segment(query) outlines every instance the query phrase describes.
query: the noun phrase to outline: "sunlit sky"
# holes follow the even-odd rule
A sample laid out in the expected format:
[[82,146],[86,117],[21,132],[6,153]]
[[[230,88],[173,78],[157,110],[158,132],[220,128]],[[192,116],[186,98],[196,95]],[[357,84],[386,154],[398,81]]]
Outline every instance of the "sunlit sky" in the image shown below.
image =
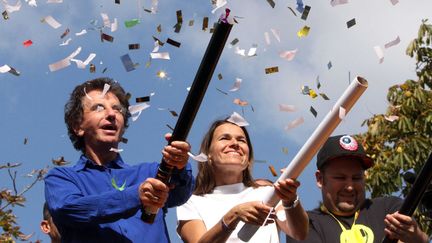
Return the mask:
[[[149,0],[123,1],[116,5],[114,0],[46,2],[42,1],[3,0],[0,9],[2,13],[8,5],[22,4],[18,11],[8,13],[9,19],[0,19],[0,67],[6,64],[20,72],[19,77],[9,73],[0,73],[0,105],[2,112],[0,123],[2,138],[0,142],[0,164],[19,162],[23,164],[18,169],[18,190],[22,190],[32,179],[25,176],[32,170],[52,166],[51,160],[62,156],[73,165],[80,155],[71,145],[63,119],[63,107],[72,89],[83,81],[104,76],[115,78],[132,96],[131,104],[135,104],[135,98],[154,94],[150,99],[149,106],[136,121],[132,122],[125,135],[129,143],[121,145],[123,159],[131,164],[147,161],[159,161],[165,141],[163,135],[175,126],[176,118],[169,111],[180,112],[190,86],[211,36],[209,30],[227,6],[238,23],[234,25],[188,138],[194,153],[198,152],[200,140],[211,122],[237,112],[248,121],[257,161],[254,168],[254,177],[275,180],[267,166],[272,165],[277,169],[285,168],[357,74],[369,81],[369,87],[333,134],[364,132],[366,128],[361,126],[362,121],[376,113],[384,113],[387,106],[386,97],[388,87],[416,77],[414,60],[405,55],[406,46],[416,36],[421,20],[431,17],[432,2],[427,0],[401,0],[394,6],[390,0],[349,0],[346,4],[333,6],[327,1],[302,1],[311,8],[306,20],[301,19],[295,0],[276,0],[274,9],[266,0],[231,0],[213,14],[211,1],[155,1]],[[48,242],[48,238],[38,229],[42,217],[43,183],[39,183],[26,194],[27,202],[25,208],[14,208],[24,233],[33,233],[32,241],[39,239]],[[321,196],[314,182],[315,160],[312,160],[300,177],[299,197],[307,210],[317,206]],[[88,66],[80,70],[73,61],[68,67],[51,72],[48,65],[64,59],[80,47],[81,51],[74,59],[84,60],[92,53],[97,55],[91,62],[97,69],[92,74]],[[153,59],[147,67],[154,44],[153,36],[164,42],[169,38],[182,44],[178,48],[167,43],[159,48],[159,52],[169,52],[170,60]],[[169,209],[167,220],[172,242],[181,242],[175,232],[176,222],[174,209]],[[316,92],[326,94],[331,100],[325,100],[320,96],[315,98],[302,94],[302,86],[307,86]],[[103,25],[101,13],[106,13],[111,23],[117,20],[119,28],[113,32]],[[126,53],[136,65],[135,70],[127,72],[120,59]],[[13,188],[6,171],[2,170],[0,178],[0,187]],[[173,30],[177,22],[176,13],[182,10],[183,24],[178,34]],[[62,25],[56,29],[41,20],[50,15]],[[281,52],[297,50],[295,57],[289,61],[278,56]],[[284,129],[288,124],[302,116],[305,122],[289,130]],[[100,29],[114,38],[112,42],[100,42]],[[280,104],[294,105],[297,111],[283,112],[278,109]],[[257,47],[255,56],[244,56],[237,54],[237,50],[244,49],[246,54],[253,47]],[[296,33],[305,26],[311,27],[308,35],[300,38]],[[375,45],[383,49],[384,59],[382,64],[374,50]],[[229,91],[237,78],[243,80],[238,91]],[[279,67],[279,73],[265,74],[265,68]],[[126,28],[125,21],[139,19],[139,24]],[[383,46],[398,37],[401,42],[389,48]],[[209,17],[209,29],[202,29],[203,17]],[[242,107],[232,102],[237,98],[250,104]],[[128,50],[128,44],[140,43],[140,49]],[[347,22],[354,18],[357,23],[348,29]],[[156,74],[164,70],[168,76],[162,79]],[[34,43],[26,48],[22,43],[30,39]],[[311,106],[318,112],[316,118],[310,111]],[[70,30],[69,34],[61,38],[66,29]],[[151,13],[144,11],[153,7],[155,11]],[[239,43],[229,45],[236,37]],[[70,38],[68,45],[59,45]],[[85,29],[87,34],[75,35]],[[317,78],[322,86],[317,89]],[[191,160],[195,173],[196,163]],[[161,32],[156,29],[160,24]]]

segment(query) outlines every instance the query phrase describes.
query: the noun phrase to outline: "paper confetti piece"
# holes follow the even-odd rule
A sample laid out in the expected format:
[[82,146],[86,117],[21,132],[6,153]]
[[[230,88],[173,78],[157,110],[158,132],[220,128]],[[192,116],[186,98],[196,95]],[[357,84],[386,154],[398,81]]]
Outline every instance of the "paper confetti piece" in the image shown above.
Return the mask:
[[72,61],[76,63],[78,68],[82,69],[86,68],[86,67],[96,56],[96,54],[94,53],[90,53],[87,59],[84,61],[79,60],[75,59],[70,59],[70,61]]
[[135,26],[140,23],[140,20],[138,19],[130,19],[132,20],[128,20],[124,22],[126,28],[130,28]]
[[96,71],[96,66],[94,64],[90,64],[89,69],[90,73],[95,73]]
[[180,32],[183,20],[182,16],[182,12],[183,11],[179,10],[177,11],[176,12],[177,22],[174,27],[175,28],[174,32],[177,33],[179,33]]
[[347,28],[351,28],[352,26],[356,25],[356,21],[354,17],[353,19],[349,20],[346,24],[347,24]]
[[68,39],[64,41],[60,44],[58,45],[61,46],[69,45],[69,44],[72,39],[70,38],[68,38]]
[[272,33],[275,38],[279,43],[281,42],[280,37],[280,31],[272,28],[270,29]]
[[157,70],[156,76],[161,79],[166,79],[168,76],[167,72],[166,72],[163,70],[159,70],[158,72]]
[[289,152],[287,147],[283,147],[285,148],[282,148],[282,152],[285,154],[289,154],[287,153]]
[[159,59],[170,60],[170,57],[168,52],[163,52],[159,53],[150,53],[151,58],[154,59]]
[[[125,151],[123,149],[115,148],[110,148],[110,150],[108,150],[114,152],[119,153]],[[120,190],[121,190],[121,188],[117,189]]]
[[216,88],[216,90],[217,90],[223,94],[226,95],[228,95],[228,93],[221,90],[222,89]]
[[3,0],[3,4],[5,9],[5,12],[10,13],[17,11],[19,11],[22,5],[20,0],[17,1],[15,5],[10,5],[7,0]]
[[203,19],[202,30],[205,31],[206,31],[208,27],[208,23],[209,19],[208,17],[204,17]]
[[331,4],[332,7],[339,5],[346,4],[348,3],[348,0],[331,0],[330,4]]
[[10,66],[6,65],[2,65],[4,66],[0,66],[0,73],[5,73],[10,71],[8,70],[11,70]]
[[69,34],[70,30],[71,29],[67,28],[60,37],[62,39]]
[[135,50],[140,49],[140,44],[139,43],[135,43],[133,44],[129,44],[128,47],[129,50]]
[[9,18],[8,12],[7,11],[3,11],[2,14],[4,20],[8,20]]
[[311,105],[310,110],[310,112],[315,116],[313,117],[317,117],[317,112]]
[[326,94],[324,93],[319,93],[320,96],[325,100],[330,100]]
[[379,46],[374,46],[374,50],[377,56],[378,56],[379,62],[380,63],[382,63],[384,60],[384,54],[382,48]]
[[241,49],[238,47],[236,47],[235,52],[237,54],[242,56],[246,56],[245,51],[245,49]]
[[296,54],[297,50],[296,48],[295,50],[285,51],[280,52],[279,55],[282,58],[288,61],[289,61],[293,60]]
[[207,154],[206,156],[204,153],[200,153],[199,155],[195,155],[190,152],[188,152],[188,155],[194,160],[198,162],[207,162],[208,160]]
[[52,159],[52,163],[57,166],[63,166],[68,164],[71,162],[66,161],[64,158],[64,156],[61,156],[57,159]]
[[230,42],[229,48],[231,48],[239,42],[240,41],[236,38],[234,39]]
[[320,89],[321,85],[319,78],[319,77],[318,75],[316,79],[317,89]]
[[105,40],[109,42],[113,42],[114,39],[115,38],[111,36],[102,32],[101,33],[101,42],[103,42]]
[[280,104],[279,105],[279,111],[290,112],[295,112],[297,109],[294,105]]
[[265,73],[268,74],[279,72],[278,66],[274,66],[274,67],[265,68]]
[[104,25],[104,27],[110,28],[109,27],[111,26],[111,22],[110,22],[108,14],[104,13],[99,14],[101,15]]
[[233,86],[234,87],[229,90],[230,92],[234,92],[240,89],[240,84],[241,86],[242,79],[238,78],[237,77]]
[[61,25],[58,21],[57,21],[51,16],[47,16],[42,20],[45,22],[53,28],[56,29],[62,26]]
[[180,43],[169,38],[168,38],[166,42],[169,44],[179,48],[181,44],[182,43]]
[[222,80],[223,78],[222,74],[220,73],[217,75],[218,79],[218,80]]
[[290,10],[294,15],[294,16],[298,16],[297,15],[294,10],[290,7],[288,7]]
[[296,0],[296,4],[297,4],[296,10],[301,13],[302,13],[304,9],[303,7],[304,5],[302,0]]
[[400,37],[398,36],[397,35],[396,39],[385,44],[384,46],[386,49],[396,45],[400,43]]
[[104,97],[109,90],[110,89],[110,85],[106,83],[105,82],[104,87],[99,97],[102,98]]
[[150,100],[150,96],[145,96],[143,97],[137,97],[136,99],[136,103],[149,102]]
[[312,89],[310,89],[309,96],[313,98],[313,99],[317,97],[317,96],[316,92]]
[[304,124],[304,118],[302,117],[300,117],[296,119],[289,123],[284,129],[287,131],[289,131],[289,130],[294,128],[302,124],[303,122]]
[[55,63],[51,64],[49,64],[49,68],[51,72],[53,72],[64,68],[70,65],[70,59],[72,59],[80,53],[82,48],[80,47],[79,47],[67,57]]
[[120,57],[124,67],[125,67],[126,71],[129,72],[135,70],[135,66],[130,57],[129,54],[126,54]]
[[308,34],[310,30],[310,28],[311,27],[305,26],[297,32],[298,37],[306,37]]
[[46,4],[47,3],[63,3],[63,0],[47,0]]
[[170,112],[172,116],[177,117],[178,117],[177,111],[176,113],[174,110],[169,110],[169,112]]
[[225,0],[214,0],[216,1],[212,1],[213,7],[214,7],[211,12],[212,12],[213,15],[219,8],[220,8],[226,5],[227,3],[227,1]]
[[400,1],[398,0],[390,0],[390,2],[394,5],[395,5]]
[[311,7],[307,5],[304,7],[304,9],[302,13],[301,19],[306,20],[309,14]]
[[268,167],[273,176],[276,177],[278,175],[273,165],[269,165]]
[[257,45],[255,44],[253,44],[251,48],[249,50],[247,54],[248,57],[256,56],[257,49]]
[[241,127],[246,126],[250,125],[249,124],[243,117],[236,112],[233,112],[229,118],[226,120],[237,125]]
[[86,34],[87,33],[86,29],[84,29],[79,32],[74,34],[77,36],[80,36]]
[[328,70],[330,70],[332,68],[332,64],[330,60],[327,65]]
[[303,95],[309,95],[310,93],[310,88],[307,86],[301,86],[301,91]]
[[131,117],[132,121],[136,121],[139,117],[140,116],[142,111],[150,107],[150,105],[146,103],[141,103],[134,105],[130,105],[128,108],[129,112],[131,113]]
[[276,7],[275,6],[275,2],[272,0],[267,0],[267,1],[272,8]]
[[388,121],[392,122],[398,120],[399,118],[399,116],[393,115],[389,116],[384,116],[384,118]]
[[244,106],[248,105],[248,102],[247,101],[243,101],[238,98],[235,98],[233,101],[233,103],[239,105],[240,106]]
[[24,47],[28,47],[32,45],[34,43],[30,40],[27,40],[23,42]]
[[264,36],[266,44],[269,45],[271,44],[270,37],[269,33],[268,32],[264,32]]

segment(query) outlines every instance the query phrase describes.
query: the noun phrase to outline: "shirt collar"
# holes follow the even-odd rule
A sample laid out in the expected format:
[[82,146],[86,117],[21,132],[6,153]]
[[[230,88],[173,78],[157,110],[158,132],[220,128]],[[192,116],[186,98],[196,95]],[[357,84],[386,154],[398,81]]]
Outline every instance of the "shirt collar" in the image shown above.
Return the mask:
[[[100,166],[93,161],[88,158],[83,154],[80,157],[80,158],[76,164],[73,168],[74,170],[78,171],[82,170],[87,167],[103,167],[101,166]],[[127,166],[123,161],[120,155],[118,155],[114,160],[108,163],[105,167],[108,168],[126,168]]]

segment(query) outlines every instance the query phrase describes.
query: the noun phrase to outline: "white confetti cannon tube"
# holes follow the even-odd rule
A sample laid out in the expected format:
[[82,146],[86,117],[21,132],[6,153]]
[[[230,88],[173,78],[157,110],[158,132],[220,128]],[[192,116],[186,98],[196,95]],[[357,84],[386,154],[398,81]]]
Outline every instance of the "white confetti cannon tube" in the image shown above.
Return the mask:
[[[296,155],[286,168],[284,172],[277,181],[289,178],[297,178],[308,164],[321,146],[322,146],[338,125],[342,121],[340,114],[343,108],[347,114],[368,86],[368,81],[358,75],[345,91],[328,114],[326,116]],[[248,242],[259,228],[260,226],[248,224],[245,224],[238,233],[238,237],[243,241]],[[272,191],[266,194],[263,200],[264,203],[272,207],[276,206],[280,200],[273,189]]]

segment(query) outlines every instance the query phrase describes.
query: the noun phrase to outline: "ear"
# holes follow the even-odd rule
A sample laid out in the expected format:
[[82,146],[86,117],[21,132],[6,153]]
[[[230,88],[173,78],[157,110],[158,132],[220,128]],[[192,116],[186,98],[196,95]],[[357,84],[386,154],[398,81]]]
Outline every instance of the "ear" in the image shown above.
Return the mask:
[[41,231],[46,234],[49,234],[51,231],[50,225],[48,221],[49,220],[42,220],[40,224]]
[[321,189],[323,184],[323,175],[320,170],[318,170],[315,172],[316,182],[317,186]]
[[76,135],[76,136],[81,137],[84,135],[84,130],[79,126],[75,127],[73,129]]

